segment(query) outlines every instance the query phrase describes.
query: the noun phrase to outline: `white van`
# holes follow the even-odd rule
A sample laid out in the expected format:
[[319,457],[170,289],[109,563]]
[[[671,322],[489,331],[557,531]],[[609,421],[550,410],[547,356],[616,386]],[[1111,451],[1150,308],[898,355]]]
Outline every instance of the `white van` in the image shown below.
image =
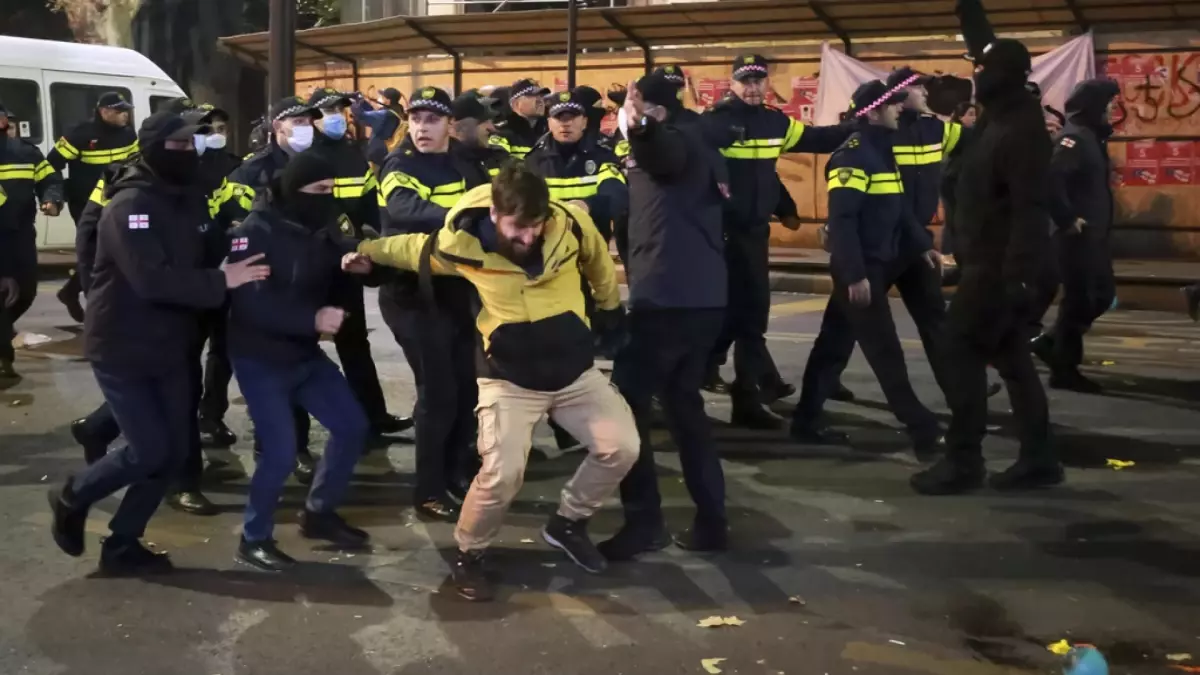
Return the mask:
[[[121,92],[135,106],[133,114],[135,127],[161,104],[185,94],[163,70],[142,54],[125,48],[0,36],[0,100],[18,119],[18,134],[49,154],[56,140],[77,124],[93,118],[98,96],[109,91]],[[64,206],[62,215],[54,218],[38,216],[39,249],[74,248],[74,226]]]

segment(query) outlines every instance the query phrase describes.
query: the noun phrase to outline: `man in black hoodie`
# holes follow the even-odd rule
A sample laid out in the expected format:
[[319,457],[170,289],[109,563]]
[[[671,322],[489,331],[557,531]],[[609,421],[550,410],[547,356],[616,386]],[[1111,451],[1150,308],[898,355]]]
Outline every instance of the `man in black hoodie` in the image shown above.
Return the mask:
[[202,228],[207,221],[206,199],[192,187],[200,163],[192,139],[208,129],[190,124],[177,114],[165,111],[147,117],[137,137],[143,158],[117,178],[99,224],[98,244],[85,326],[85,355],[92,365],[98,383],[127,441],[127,445],[110,453],[48,495],[53,514],[52,533],[57,545],[71,557],[84,553],[86,517],[90,506],[124,488],[128,488],[110,523],[112,535],[102,542],[101,571],[118,576],[170,571],[172,567],[167,555],[144,548],[139,540],[187,454],[196,414],[191,363],[199,336],[199,310],[221,307],[227,289],[266,277],[270,270],[252,257],[221,270],[204,268]]
[[911,485],[922,494],[955,494],[981,487],[986,471],[981,449],[987,422],[987,364],[992,363],[1005,381],[1019,430],[1021,456],[1016,465],[991,479],[995,489],[1014,489],[1058,484],[1064,475],[1050,442],[1047,402],[1028,347],[1028,316],[1044,256],[1049,247],[1048,183],[1052,144],[1044,124],[1041,106],[1025,87],[1032,65],[1028,49],[1015,39],[995,39],[977,0],[960,0],[959,12],[968,46],[975,63],[975,91],[983,110],[975,130],[976,138],[966,147],[956,188],[956,254],[963,276],[947,314],[946,357],[950,364],[946,395],[954,416],[946,436],[947,454],[934,467],[913,476]]
[[1051,367],[1050,387],[1087,393],[1100,393],[1100,386],[1078,371],[1083,355],[1083,337],[1094,321],[1111,307],[1115,293],[1110,241],[1114,204],[1110,181],[1110,164],[1106,144],[1113,131],[1110,120],[1119,90],[1115,82],[1105,77],[1085,81],[1076,86],[1066,103],[1068,121],[1057,139],[1051,163],[1051,175],[1057,194],[1051,203],[1056,230],[1054,235],[1063,295],[1052,331],[1033,340],[1034,352]]

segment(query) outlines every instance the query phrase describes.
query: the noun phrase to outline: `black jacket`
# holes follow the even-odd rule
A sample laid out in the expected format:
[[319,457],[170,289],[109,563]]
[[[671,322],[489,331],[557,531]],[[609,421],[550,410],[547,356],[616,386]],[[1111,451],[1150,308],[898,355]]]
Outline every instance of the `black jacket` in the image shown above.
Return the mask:
[[130,126],[118,127],[105,123],[97,113],[93,119],[75,126],[56,142],[47,159],[54,168],[61,172],[64,167],[69,167],[65,191],[66,200],[73,218],[81,213],[95,185],[108,165],[126,160],[137,151],[137,134]]
[[225,183],[213,200],[217,211],[216,220],[222,230],[228,231],[235,222],[240,222],[253,210],[255,202],[260,196],[264,198],[274,176],[286,166],[288,159],[287,153],[272,141],[261,150],[247,157],[244,162],[228,176]]
[[[349,139],[333,140],[316,129],[313,146],[309,151],[323,155],[336,169],[334,194],[348,219],[349,229],[344,229],[342,233],[362,238],[364,225],[378,232],[380,228],[380,217],[377,198],[378,182],[362,152]],[[347,223],[343,220],[343,228]]]
[[7,194],[2,184],[0,184],[0,279],[10,277],[15,273],[16,267],[15,253],[17,244],[17,233],[14,225],[15,221],[10,215],[10,211],[6,208],[7,200]]
[[840,146],[854,130],[848,126],[810,127],[792,118],[779,109],[764,105],[750,106],[736,97],[728,97],[701,115],[706,137],[717,146],[726,160],[730,184],[731,199],[726,202],[725,226],[742,229],[767,228],[770,216],[779,207],[781,183],[777,174],[777,162],[782,153],[820,153],[831,152]]
[[630,131],[628,171],[630,209],[628,253],[626,263],[630,307],[634,309],[692,308],[724,308],[727,301],[727,279],[722,228],[722,196],[718,187],[724,163],[707,146],[697,123],[678,124],[648,121],[644,128]]
[[613,151],[597,143],[597,138],[587,133],[579,143],[569,146],[557,142],[550,134],[545,134],[525,157],[525,166],[547,180],[551,198],[563,202],[575,200],[585,201],[595,226],[608,241],[612,236],[612,223],[626,214],[629,208],[628,188],[620,168],[620,161]]
[[169,368],[184,367],[199,343],[198,310],[218,308],[225,301],[225,280],[222,271],[202,268],[203,244],[201,230],[206,221],[206,200],[198,191],[172,186],[158,179],[146,165],[139,163],[122,173],[111,189],[112,198],[100,217],[96,258],[85,323],[85,355],[91,362],[132,374],[159,374]]
[[332,286],[341,274],[340,261],[343,254],[355,250],[357,241],[342,236],[331,228],[314,231],[288,219],[271,204],[263,201],[236,227],[230,231],[230,261],[235,262],[260,253],[265,254],[264,262],[272,267],[272,275],[264,280],[244,285],[231,292],[227,338],[229,355],[234,358],[247,358],[279,364],[295,364],[320,355],[319,338],[315,323],[317,311],[328,303]]
[[514,112],[510,112],[508,116],[498,124],[496,132],[489,140],[490,146],[503,150],[513,157],[522,160],[534,147],[540,138],[548,132],[548,123],[544,117],[538,118],[535,122],[531,122],[522,116]]
[[61,175],[48,162],[39,148],[22,140],[0,135],[0,188],[7,194],[6,216],[5,221],[0,221],[0,228],[35,228],[38,213],[37,202],[56,203],[63,201],[63,188]]
[[937,212],[942,177],[943,160],[952,152],[959,141],[962,133],[962,126],[955,122],[943,121],[931,115],[922,114],[906,109],[901,114],[899,128],[894,137],[893,152],[903,180],[905,197],[917,220],[923,226],[930,225]]
[[1056,194],[1052,202],[1054,223],[1061,232],[1070,229],[1078,217],[1087,221],[1085,227],[1098,233],[1103,233],[1113,224],[1114,202],[1110,179],[1110,161],[1106,145],[1113,128],[1103,120],[1103,112],[1112,96],[1116,95],[1115,84],[1095,80],[1085,82],[1078,86],[1067,101],[1068,121],[1057,139],[1051,161],[1051,173]]
[[932,248],[931,236],[916,220],[905,197],[901,176],[892,151],[894,132],[885,127],[864,125],[830,156],[826,168],[828,187],[828,244],[832,277],[838,285],[847,286],[868,277],[868,265],[886,265],[907,255]]
[[1049,245],[1049,168],[1052,146],[1044,121],[1040,103],[1022,88],[1012,91],[985,108],[973,130],[971,142],[964,147],[955,192],[955,256],[965,275],[970,267],[980,268],[1007,285],[1033,287],[1042,268],[1043,257]]

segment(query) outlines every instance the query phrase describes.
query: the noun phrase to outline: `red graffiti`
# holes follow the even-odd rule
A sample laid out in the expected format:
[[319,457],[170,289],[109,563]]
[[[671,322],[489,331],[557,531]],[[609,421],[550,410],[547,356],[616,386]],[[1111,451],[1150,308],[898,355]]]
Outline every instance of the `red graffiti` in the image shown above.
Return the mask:
[[1121,94],[1114,125],[1119,131],[1131,120],[1149,124],[1162,118],[1181,120],[1195,116],[1200,109],[1200,51],[1170,54],[1109,56],[1105,69],[1106,74],[1120,84]]

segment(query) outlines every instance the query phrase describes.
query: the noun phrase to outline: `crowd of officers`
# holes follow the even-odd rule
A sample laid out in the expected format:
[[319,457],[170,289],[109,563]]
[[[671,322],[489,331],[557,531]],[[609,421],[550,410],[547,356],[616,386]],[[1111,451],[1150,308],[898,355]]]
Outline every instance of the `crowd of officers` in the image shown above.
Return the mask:
[[[803,444],[846,444],[846,436],[822,424],[824,400],[853,397],[839,382],[856,343],[919,458],[933,464],[911,479],[916,491],[943,495],[981,488],[989,366],[1006,384],[1020,429],[1020,459],[991,480],[997,490],[1055,485],[1064,477],[1049,436],[1047,402],[1032,362],[1030,339],[1061,276],[1065,299],[1053,328],[1033,342],[1036,354],[1052,364],[1051,386],[1094,390],[1079,372],[1083,333],[1112,302],[1106,114],[1116,90],[1102,80],[1081,84],[1067,105],[1068,124],[1054,140],[1028,87],[1029,53],[1019,42],[968,33],[975,72],[978,120],[944,121],[929,112],[924,86],[928,78],[906,67],[859,87],[841,125],[807,126],[766,103],[769,62],[757,54],[738,57],[731,67],[731,94],[700,115],[682,106],[685,75],[676,65],[633,82],[620,100],[620,132],[600,132],[600,93],[588,87],[553,94],[530,79],[484,97],[474,90],[455,98],[435,86],[413,91],[403,109],[399,91],[383,91],[375,105],[328,88],[274,103],[265,145],[243,162],[225,151],[227,116],[182,98],[128,129],[129,104],[111,93],[100,99],[96,119],[67,134],[43,160],[35,148],[10,138],[0,148],[7,258],[0,275],[10,309],[29,305],[35,251],[31,234],[35,203],[54,214],[64,198],[78,225],[78,272],[60,298],[69,305],[86,293],[85,347],[106,404],[71,426],[89,466],[50,493],[55,542],[71,556],[84,553],[84,523],[91,504],[129,487],[101,547],[100,568],[110,574],[139,574],[172,568],[167,556],[140,543],[147,522],[168,493],[171,505],[201,515],[216,511],[200,491],[201,441],[228,446],[237,439],[223,423],[229,380],[236,377],[255,429],[255,468],[236,559],[263,570],[281,571],[295,562],[274,544],[274,512],[289,472],[311,487],[299,519],[303,536],[350,548],[369,540],[337,514],[360,453],[372,435],[393,434],[414,424],[388,413],[367,340],[363,286],[378,287],[381,314],[414,371],[417,480],[413,507],[424,518],[454,522],[459,549],[453,571],[459,593],[474,600],[492,597],[484,555],[521,485],[535,425],[549,416],[561,444],[581,444],[588,450],[541,534],[588,572],[674,543],[689,550],[720,551],[729,545],[724,480],[700,389],[723,386],[713,374],[733,346],[735,379],[729,386],[733,425],[776,430],[785,424],[766,406],[795,390],[783,383],[764,342],[771,298],[768,265],[769,219],[798,228],[799,218],[775,164],[783,153],[827,153],[829,218],[826,226],[834,287],[791,420],[790,435]],[[678,450],[687,488],[697,506],[693,527],[672,537],[665,526],[648,429],[656,399]],[[948,431],[913,392],[886,295],[895,285],[915,323],[953,419]],[[942,195],[953,240],[959,290],[948,308],[942,298],[944,259],[928,231]],[[619,486],[625,526],[594,546],[587,520]],[[309,418],[314,416],[331,434],[319,462],[308,453]],[[374,130],[366,152],[348,139],[346,110]],[[625,266],[630,297],[622,304],[608,245],[613,239]],[[616,355],[610,384],[595,357]],[[341,371],[318,345],[332,335]],[[65,191],[57,169],[72,163]]]

